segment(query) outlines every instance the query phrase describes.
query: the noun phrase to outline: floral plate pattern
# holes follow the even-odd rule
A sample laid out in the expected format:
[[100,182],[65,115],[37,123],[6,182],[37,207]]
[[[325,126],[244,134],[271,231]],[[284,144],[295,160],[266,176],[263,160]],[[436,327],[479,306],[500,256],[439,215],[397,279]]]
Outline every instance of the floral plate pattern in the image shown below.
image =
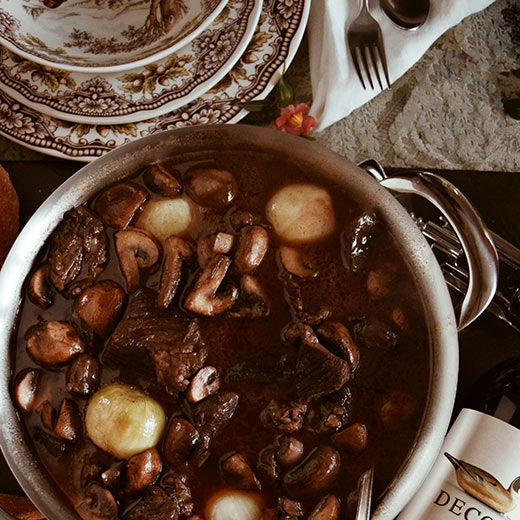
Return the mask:
[[238,122],[247,112],[239,107],[238,103],[266,97],[277,82],[283,69],[292,61],[303,36],[310,8],[310,0],[264,0],[259,24],[247,49],[237,63],[225,77],[208,92],[185,106],[165,115],[146,121],[121,125],[94,125],[77,124],[48,117],[18,103],[5,93],[0,92],[0,133],[10,139],[37,151],[58,157],[88,162],[121,145],[139,138],[172,128],[203,124]]
[[155,117],[180,107],[200,96],[222,79],[238,61],[253,36],[261,11],[262,0],[230,0],[212,26],[187,45],[166,59],[127,72],[96,75],[53,69],[23,58],[0,47],[0,89],[21,103],[49,116],[84,124],[113,124],[130,123]]
[[87,72],[102,72],[127,70],[163,58],[187,44],[211,24],[226,5],[227,0],[70,0],[53,9],[45,7],[43,0],[0,0],[0,43],[25,58],[50,67]]

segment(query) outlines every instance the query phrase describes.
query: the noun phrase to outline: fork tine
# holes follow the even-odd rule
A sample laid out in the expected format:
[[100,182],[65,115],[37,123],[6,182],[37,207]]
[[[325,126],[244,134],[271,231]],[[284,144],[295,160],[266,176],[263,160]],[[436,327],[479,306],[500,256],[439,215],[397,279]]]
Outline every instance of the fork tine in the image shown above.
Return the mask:
[[372,61],[373,66],[377,77],[378,82],[380,86],[381,90],[383,90],[383,86],[380,75],[379,71],[378,62],[376,55],[376,51],[377,47],[372,46],[371,44],[369,47],[370,54]]
[[369,49],[369,45],[362,47],[362,59],[369,82],[372,89],[373,91],[374,89],[374,85],[372,80],[372,76],[370,72],[369,61],[369,53],[370,55]]
[[359,64],[357,53],[358,50],[359,52],[359,47],[351,45],[350,48],[353,61],[355,69],[360,80],[364,90],[366,90],[366,88],[362,74],[360,69]]
[[391,85],[389,77],[388,70],[385,53],[382,38],[379,38],[377,42],[377,49],[378,49],[382,65],[386,80],[388,87],[392,86]]

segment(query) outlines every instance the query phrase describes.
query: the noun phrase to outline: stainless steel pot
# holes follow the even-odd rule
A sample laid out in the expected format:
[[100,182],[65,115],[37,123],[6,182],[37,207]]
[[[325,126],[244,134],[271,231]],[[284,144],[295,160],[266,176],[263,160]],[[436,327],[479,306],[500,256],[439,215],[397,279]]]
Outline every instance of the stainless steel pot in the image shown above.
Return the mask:
[[[151,136],[122,147],[86,166],[68,180],[47,199],[24,228],[12,249],[0,274],[1,299],[0,308],[0,443],[4,456],[23,489],[45,516],[51,520],[78,518],[68,503],[53,485],[28,445],[10,396],[11,363],[10,338],[13,333],[24,281],[38,252],[51,232],[60,221],[65,211],[82,203],[101,188],[153,162],[160,161],[177,154],[199,151],[243,150],[274,154],[296,160],[303,168],[335,181],[346,187],[362,205],[370,205],[383,217],[392,236],[403,252],[424,302],[430,338],[430,388],[422,423],[414,444],[395,479],[377,504],[373,519],[392,520],[409,500],[425,477],[439,450],[449,423],[456,390],[458,363],[457,323],[447,288],[438,264],[428,244],[408,214],[390,193],[363,170],[344,158],[308,141],[271,130],[248,126],[205,126],[174,130]],[[443,189],[439,181],[423,175],[419,180],[402,178],[389,188],[424,193],[425,178],[427,186],[427,198],[452,211],[455,203],[455,213],[449,219],[458,227],[457,231],[471,251],[470,260],[474,276],[481,267],[496,276],[496,254],[478,218],[457,191]],[[494,284],[474,284],[472,294],[467,297],[471,308],[462,318],[467,324],[487,303]]]

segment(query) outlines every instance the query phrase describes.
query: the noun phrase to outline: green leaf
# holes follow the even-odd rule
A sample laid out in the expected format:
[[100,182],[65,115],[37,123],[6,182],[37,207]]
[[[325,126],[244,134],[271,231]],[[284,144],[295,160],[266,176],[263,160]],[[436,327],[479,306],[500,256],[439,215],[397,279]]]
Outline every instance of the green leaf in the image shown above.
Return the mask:
[[292,87],[287,83],[282,75],[279,80],[276,87],[278,102],[281,108],[285,107],[293,103],[294,99],[294,93]]
[[510,99],[508,100],[504,100],[503,103],[505,113],[517,120],[520,120],[520,99]]
[[273,108],[273,104],[271,102],[264,100],[255,100],[253,101],[243,102],[239,102],[238,105],[239,107],[252,112],[259,112]]

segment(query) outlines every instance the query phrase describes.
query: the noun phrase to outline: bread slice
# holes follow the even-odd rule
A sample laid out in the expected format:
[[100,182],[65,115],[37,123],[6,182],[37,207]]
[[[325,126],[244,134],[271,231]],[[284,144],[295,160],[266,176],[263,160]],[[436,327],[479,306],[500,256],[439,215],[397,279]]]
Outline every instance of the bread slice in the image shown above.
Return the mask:
[[0,268],[3,263],[7,254],[19,231],[19,200],[16,192],[5,169],[0,164]]

